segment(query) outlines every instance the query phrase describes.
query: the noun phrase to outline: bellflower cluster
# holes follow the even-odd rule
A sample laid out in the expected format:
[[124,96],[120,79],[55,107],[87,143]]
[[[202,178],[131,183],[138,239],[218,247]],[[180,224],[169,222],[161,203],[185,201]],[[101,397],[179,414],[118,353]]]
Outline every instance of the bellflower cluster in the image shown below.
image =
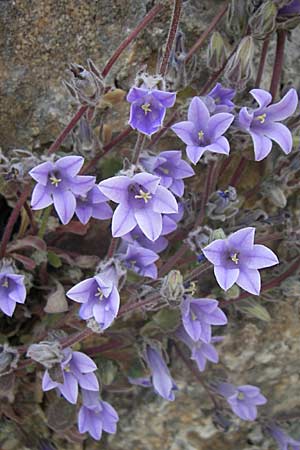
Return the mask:
[[284,430],[274,424],[271,424],[266,427],[267,430],[275,440],[277,442],[279,450],[300,450],[300,442],[299,440],[297,441],[292,438],[288,435],[286,434]]
[[127,96],[127,101],[131,103],[129,123],[131,127],[146,135],[150,136],[157,131],[161,127],[166,113],[166,109],[172,107],[176,100],[176,93],[167,92],[156,89],[150,89],[145,86],[140,87],[135,87],[131,88]]
[[112,281],[100,273],[77,284],[67,292],[67,296],[71,299],[82,304],[79,311],[79,315],[82,319],[87,320],[93,317],[103,331],[111,325],[118,313],[120,302],[119,292],[113,281]]
[[126,254],[122,255],[121,258],[127,268],[142,276],[151,278],[156,280],[157,276],[157,268],[154,263],[160,258],[153,250],[148,249],[141,246],[136,243],[127,245]]
[[277,103],[271,105],[272,97],[270,93],[261,89],[254,89],[249,92],[260,106],[255,109],[242,108],[239,114],[238,122],[241,129],[248,132],[252,139],[254,145],[255,161],[262,161],[270,152],[272,148],[272,141],[275,141],[281,148],[285,154],[291,153],[293,142],[292,135],[288,128],[279,122],[289,117],[295,112],[298,104],[298,96],[295,89],[290,89],[284,97]]
[[63,397],[72,404],[76,404],[78,396],[78,384],[82,389],[86,389],[95,392],[99,391],[99,384],[96,376],[93,372],[98,368],[95,364],[88,356],[81,352],[73,351],[69,348],[63,349],[64,358],[60,364],[61,373],[59,375],[59,381],[53,380],[48,370],[44,374],[42,382],[42,390],[47,391],[57,388]]
[[183,179],[190,177],[194,175],[194,171],[187,162],[183,160],[181,151],[170,150],[159,153],[157,156],[148,156],[140,158],[140,162],[147,171],[155,175],[160,177],[160,184],[167,188],[177,196],[182,197],[184,193],[184,184]]
[[16,303],[24,304],[26,297],[26,289],[24,283],[24,275],[19,275],[14,273],[12,267],[4,266],[0,273],[0,310],[5,314],[11,318],[16,308]]
[[102,220],[109,219],[112,217],[112,211],[111,207],[107,204],[108,198],[103,195],[98,186],[94,185],[84,196],[76,196],[76,206],[75,213],[81,223],[87,224],[91,217]]
[[174,124],[171,128],[177,135],[187,146],[186,150],[188,157],[193,164],[197,163],[205,151],[209,151],[215,153],[228,155],[230,150],[229,142],[223,135],[233,121],[234,117],[232,114],[225,112],[215,114],[211,116],[206,104],[198,97],[194,97],[191,102],[188,111],[188,121],[185,121]]
[[55,163],[48,161],[37,166],[28,173],[37,183],[32,193],[31,206],[33,210],[43,209],[53,204],[56,211],[62,223],[67,224],[73,216],[76,208],[76,196],[85,196],[95,183],[95,177],[78,175],[79,172],[84,162],[84,158],[77,156],[68,156],[60,158]]
[[113,435],[116,431],[116,425],[119,419],[118,415],[114,408],[107,402],[101,400],[98,393],[86,389],[82,389],[82,398],[83,404],[79,410],[78,419],[78,429],[80,433],[88,432],[94,440],[100,440],[102,436],[102,430]]
[[255,295],[259,295],[261,287],[261,281],[259,269],[273,266],[279,263],[277,256],[269,249],[265,245],[254,244],[255,227],[248,227],[232,233],[227,239],[217,239],[203,249],[204,256],[214,265],[214,273],[219,286],[226,291],[236,283],[240,287],[250,293]]
[[121,237],[128,233],[138,225],[147,238],[154,242],[161,234],[162,230],[162,214],[170,214],[178,212],[178,206],[175,198],[172,193],[164,187],[160,185],[160,178],[151,174],[143,172],[135,175],[131,178],[124,176],[118,176],[112,177],[100,182],[99,186],[103,194],[120,205],[114,211],[112,222],[112,235],[115,237]]
[[225,398],[232,410],[237,416],[243,420],[250,421],[254,421],[257,416],[257,406],[266,404],[267,400],[260,392],[260,390],[258,387],[250,385],[245,385],[237,387],[229,383],[220,383],[217,389],[218,393]]

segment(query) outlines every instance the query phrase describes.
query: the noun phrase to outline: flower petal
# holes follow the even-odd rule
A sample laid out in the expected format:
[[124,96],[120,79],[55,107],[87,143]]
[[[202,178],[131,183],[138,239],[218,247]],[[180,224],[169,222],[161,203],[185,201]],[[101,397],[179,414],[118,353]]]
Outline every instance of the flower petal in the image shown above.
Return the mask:
[[190,121],[182,121],[171,126],[172,131],[182,140],[185,144],[193,146],[193,145],[197,144],[198,140],[197,141],[196,134],[195,125]]
[[152,193],[155,193],[159,184],[160,180],[160,177],[144,172],[143,172],[133,176],[132,181],[132,183],[137,183],[141,185],[148,191]]
[[90,295],[91,290],[93,286],[95,283],[94,278],[89,278],[77,284],[69,290],[66,294],[69,298],[75,301],[80,303],[84,303],[88,302]]
[[54,170],[54,165],[52,162],[48,161],[47,162],[40,164],[32,169],[29,173],[29,174],[34,180],[43,185],[46,186],[48,182],[48,177],[50,172]]
[[222,265],[224,261],[224,256],[225,254],[225,259],[228,251],[228,249],[227,244],[225,239],[217,239],[204,248],[202,251],[204,255],[212,264],[217,265]]
[[298,98],[297,91],[292,88],[285,95],[279,102],[269,106],[266,111],[268,119],[272,121],[280,121],[285,119],[293,115],[297,107],[298,103]]
[[132,87],[127,95],[126,100],[131,103],[135,101],[140,100],[148,94],[148,90],[146,89],[136,87]]
[[237,281],[236,279],[236,284],[246,291],[250,293],[255,295],[259,295],[261,287],[261,280],[260,275],[258,270],[254,269],[248,269],[244,267],[242,267],[241,266],[239,275]]
[[129,208],[127,204],[120,203],[114,212],[112,220],[112,233],[113,237],[119,237],[124,235],[132,230],[136,226],[137,222],[133,211]]
[[31,202],[31,206],[33,210],[36,210],[43,209],[49,206],[53,203],[53,199],[52,198],[48,191],[47,187],[43,185],[38,183],[34,188],[32,193]]
[[250,92],[251,96],[252,95],[259,105],[260,108],[264,108],[271,103],[272,99],[272,95],[268,92],[266,90],[260,89],[252,89]]
[[65,398],[68,401],[73,404],[76,404],[78,396],[78,383],[74,375],[68,372],[64,372],[64,384],[58,384],[58,388],[61,393]]
[[239,127],[244,130],[249,131],[250,129],[251,124],[254,117],[254,113],[253,112],[249,112],[247,107],[243,107],[240,111],[239,113],[238,120]]
[[74,194],[69,191],[65,191],[63,192],[56,192],[53,196],[54,206],[57,213],[61,221],[64,225],[70,222],[74,214],[76,206],[76,200]]
[[205,148],[206,151],[210,151],[215,153],[228,155],[230,151],[230,146],[228,140],[223,136],[222,136],[218,138],[217,137],[216,141],[209,145]]
[[197,164],[197,163],[203,154],[207,149],[207,147],[203,147],[191,145],[188,145],[186,149],[187,155],[189,159],[193,164]]
[[116,203],[126,202],[128,197],[128,187],[132,182],[130,178],[126,176],[115,176],[102,181],[98,185],[102,193],[107,197],[112,200]]
[[192,122],[196,127],[199,131],[207,128],[208,123],[210,116],[208,109],[204,102],[198,97],[194,97],[191,101],[188,112],[188,121]]
[[254,146],[255,159],[256,161],[260,161],[264,159],[270,152],[272,148],[272,141],[267,137],[260,133],[255,132],[251,131],[250,133]]
[[214,273],[216,277],[216,279],[220,287],[226,291],[233,286],[236,282],[239,276],[240,270],[238,269],[229,269],[222,266],[214,266]]
[[223,135],[225,132],[230,126],[234,119],[233,115],[229,113],[219,113],[214,115],[209,119],[208,124],[208,128],[210,139],[213,140]]
[[281,148],[284,152],[286,154],[290,153],[292,149],[293,143],[292,135],[289,129],[284,125],[283,124],[274,122],[275,123],[266,123],[262,128],[262,132],[269,138],[275,141]]
[[79,384],[82,389],[86,389],[92,391],[98,391],[99,389],[99,383],[97,378],[95,374],[93,373],[84,373],[86,374],[81,374],[78,378],[78,382]]
[[155,89],[151,92],[154,98],[155,97],[165,108],[169,108],[171,107],[175,104],[176,98],[176,93],[171,92],[167,92]]
[[59,159],[55,164],[55,169],[57,169],[61,171],[66,173],[69,177],[72,177],[78,174],[83,165],[84,161],[84,158],[80,156],[67,156]]
[[279,263],[278,259],[274,252],[265,246],[256,244],[251,252],[245,255],[246,261],[246,265],[251,269],[260,269],[266,267],[270,267],[275,265]]
[[241,229],[233,233],[228,237],[228,241],[229,247],[237,251],[241,249],[241,254],[244,250],[248,249],[252,250],[254,243],[255,232],[255,228],[253,227],[247,227],[242,229]]
[[160,186],[158,186],[153,199],[152,200],[152,207],[155,212],[168,214],[173,213],[177,213],[178,211],[178,206],[176,200],[174,196],[169,190],[164,187]]
[[88,373],[97,370],[97,367],[93,360],[90,358],[85,354],[81,352],[76,351],[72,351],[72,364],[74,364],[81,373]]
[[155,212],[148,209],[135,210],[134,215],[136,220],[141,230],[145,235],[149,239],[154,242],[160,235],[162,231],[162,217],[160,213]]

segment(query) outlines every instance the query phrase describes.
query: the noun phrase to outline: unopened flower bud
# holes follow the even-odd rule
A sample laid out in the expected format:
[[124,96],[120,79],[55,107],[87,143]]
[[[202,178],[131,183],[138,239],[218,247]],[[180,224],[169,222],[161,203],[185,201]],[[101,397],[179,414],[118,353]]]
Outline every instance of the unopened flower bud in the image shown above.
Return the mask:
[[216,31],[212,34],[208,48],[207,58],[208,66],[211,70],[216,71],[222,68],[226,60],[227,54],[226,50],[226,46],[222,36],[219,32]]
[[226,239],[226,236],[222,228],[218,228],[220,229],[213,230],[213,231],[210,237],[209,242],[210,243],[218,239]]
[[245,36],[241,41],[236,52],[230,59],[226,67],[225,72],[225,77],[228,82],[237,89],[241,90],[245,88],[246,84],[250,79],[252,75],[252,64],[254,49],[253,38],[250,36]]
[[260,7],[256,10],[252,16],[250,17],[249,24],[251,31],[252,36],[257,39],[263,39],[275,30],[276,23],[277,9],[272,0],[268,0],[262,3]]
[[185,288],[183,282],[183,278],[180,272],[176,270],[171,270],[163,279],[161,288],[160,293],[165,300],[172,306],[179,306],[180,303],[185,292]]
[[263,183],[261,187],[261,191],[263,195],[264,195],[276,206],[280,208],[285,208],[285,207],[287,203],[287,199],[281,187],[277,183],[270,181],[266,181],[268,182]]
[[52,368],[56,364],[60,363],[63,360],[64,356],[60,343],[57,341],[42,341],[37,344],[33,344],[29,346],[26,356],[41,364],[48,369]]
[[189,233],[187,238],[184,242],[189,246],[191,250],[197,253],[200,253],[205,246],[208,245],[211,233],[212,233],[212,229],[206,226],[199,226],[193,231]]
[[13,369],[17,367],[17,363],[19,358],[18,353],[18,351],[11,347],[10,347],[5,343],[4,345],[0,345],[0,377],[1,377],[10,373]]
[[230,185],[225,191],[220,190],[213,193],[209,198],[207,206],[207,215],[213,220],[217,220],[224,221],[230,218],[235,216],[239,211],[238,207],[239,201],[237,197],[236,189]]
[[248,19],[247,8],[245,8],[245,0],[231,0],[228,8],[226,22],[226,26],[228,33],[232,36],[240,36],[244,34],[248,23]]

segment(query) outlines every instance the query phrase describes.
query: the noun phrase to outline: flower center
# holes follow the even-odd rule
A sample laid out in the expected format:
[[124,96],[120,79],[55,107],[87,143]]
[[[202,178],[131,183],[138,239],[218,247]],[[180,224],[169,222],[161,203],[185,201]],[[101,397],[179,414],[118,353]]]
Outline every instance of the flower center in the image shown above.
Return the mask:
[[53,175],[49,177],[49,179],[52,185],[55,185],[53,186],[58,187],[59,183],[62,181],[59,177],[58,179],[55,175]]
[[143,199],[145,203],[148,203],[149,200],[153,198],[152,197],[150,193],[149,192],[145,192],[141,189],[140,188],[139,195],[135,195],[135,199]]
[[146,116],[148,112],[152,112],[152,111],[150,107],[151,106],[150,103],[146,103],[141,106],[141,107],[143,110],[145,114]]
[[201,130],[198,132],[198,136],[199,140],[202,140],[204,136],[204,132]]
[[128,263],[128,265],[130,269],[134,269],[136,264],[136,260],[129,260]]
[[102,300],[104,296],[104,295],[101,289],[100,288],[99,286],[97,289],[97,292],[95,294],[96,297],[99,297],[99,300]]
[[169,173],[169,169],[161,167],[160,169],[161,171],[162,172],[166,175],[170,174]]
[[232,261],[236,264],[240,263],[239,262],[239,253],[236,252],[230,255],[231,262]]
[[197,290],[196,283],[192,281],[193,282],[190,282],[189,286],[185,289],[185,293],[190,295],[193,296],[194,296]]
[[64,367],[64,371],[66,372],[70,372],[70,365],[68,364]]
[[9,284],[7,278],[4,278],[4,280],[2,284],[2,287],[8,288],[9,286]]
[[191,310],[191,318],[193,321],[197,320],[197,317],[195,313]]
[[245,397],[244,393],[240,392],[239,391],[238,398],[237,396],[238,400],[243,400]]
[[263,114],[262,114],[256,117],[258,118],[256,118],[262,125],[265,121],[266,117],[266,113],[265,113]]

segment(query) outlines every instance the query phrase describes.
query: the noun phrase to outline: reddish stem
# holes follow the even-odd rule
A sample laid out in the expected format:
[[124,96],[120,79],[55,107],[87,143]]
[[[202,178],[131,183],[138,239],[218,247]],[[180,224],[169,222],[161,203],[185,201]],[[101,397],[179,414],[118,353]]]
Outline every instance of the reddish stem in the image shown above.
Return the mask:
[[166,263],[162,266],[159,272],[159,277],[163,276],[173,268],[176,264],[180,258],[182,258],[189,249],[189,247],[185,244],[183,243],[177,251],[176,251],[174,255],[170,257]]
[[265,64],[268,50],[269,45],[270,41],[270,37],[266,37],[263,43],[260,60],[259,66],[255,83],[255,88],[259,88],[261,81]]
[[174,2],[172,18],[171,23],[169,30],[166,46],[164,55],[161,62],[159,73],[163,76],[166,74],[168,67],[169,59],[173,44],[175,39],[178,26],[181,12],[182,4],[182,0],[175,0]]
[[199,215],[196,221],[195,225],[196,227],[202,224],[205,214],[205,210],[209,195],[210,195],[212,181],[213,179],[214,170],[216,163],[215,164],[214,162],[210,164],[208,168],[208,172],[206,178],[205,188],[202,196],[200,210]]
[[277,42],[275,58],[271,83],[270,88],[270,92],[273,98],[273,102],[275,100],[279,85],[282,71],[284,56],[284,51],[286,36],[286,31],[284,30],[278,30],[277,33]]
[[188,62],[196,51],[202,46],[206,39],[209,35],[214,29],[220,21],[226,12],[228,8],[228,4],[227,4],[223,6],[219,12],[212,21],[208,27],[192,47],[189,51],[186,56],[185,61]]
[[229,186],[231,186],[236,187],[238,184],[240,180],[244,170],[247,164],[247,160],[243,157],[241,157],[239,163],[232,176],[229,182]]
[[20,213],[21,209],[25,203],[29,194],[31,190],[31,186],[30,185],[26,185],[13,210],[6,225],[4,233],[2,239],[0,250],[0,258],[3,258],[5,256],[7,245],[10,239],[11,235],[13,231],[13,228],[17,220]]
[[149,12],[139,24],[119,46],[111,57],[106,64],[102,72],[102,76],[104,77],[108,74],[112,67],[125,49],[136,37],[155,17],[163,8],[163,4],[158,4],[152,8]]

